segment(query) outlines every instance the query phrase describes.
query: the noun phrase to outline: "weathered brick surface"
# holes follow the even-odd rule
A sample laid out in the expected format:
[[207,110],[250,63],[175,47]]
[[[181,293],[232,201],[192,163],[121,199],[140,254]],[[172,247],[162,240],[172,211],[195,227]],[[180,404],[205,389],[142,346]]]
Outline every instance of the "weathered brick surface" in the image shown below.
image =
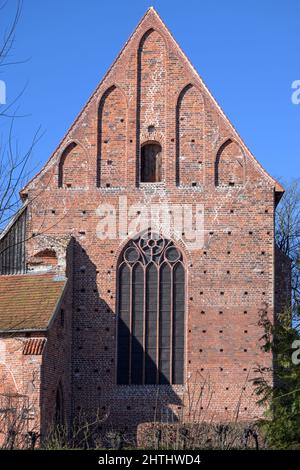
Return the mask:
[[[59,376],[63,382],[66,406],[71,417],[81,410],[93,414],[97,408],[110,414],[108,422],[118,428],[135,428],[139,423],[179,413],[187,402],[188,387],[204,388],[203,405],[207,419],[232,419],[239,408],[239,419],[250,420],[262,415],[262,410],[256,406],[251,381],[257,364],[271,366],[271,356],[261,352],[259,342],[262,332],[257,325],[260,309],[266,309],[272,317],[274,308],[274,209],[275,191],[282,192],[281,188],[262,168],[249,151],[212,97],[155,12],[151,8],[142,20],[119,56],[44,168],[24,189],[23,197],[28,199],[28,231],[36,235],[28,244],[28,257],[41,250],[38,245],[43,232],[56,237],[70,235],[74,236],[72,272],[72,321],[71,362],[58,364],[55,345],[47,355],[47,376],[44,394],[52,403]],[[112,240],[102,240],[97,236],[98,208],[100,204],[110,204],[121,221],[128,217],[123,208],[119,206],[119,196],[126,196],[129,204],[170,204],[204,204],[204,246],[196,250],[187,250],[185,236],[177,243],[183,253],[187,275],[186,303],[185,384],[181,386],[116,386],[116,271],[118,257],[125,243],[119,236]],[[162,183],[155,185],[139,185],[139,166],[140,146],[147,141],[158,141],[162,148]],[[59,335],[53,332],[53,344],[60,344]],[[68,384],[68,366],[72,378]],[[50,420],[50,410],[45,414]]]
[[291,290],[292,286],[291,269],[291,261],[277,246],[275,249],[275,314],[279,314],[285,309],[291,305]]
[[[16,335],[8,334],[0,337],[0,401],[2,410],[0,424],[0,445],[3,445],[7,437],[5,430],[9,422],[16,422],[16,430],[21,431],[18,440],[25,439],[26,433],[32,431],[39,435],[40,425],[40,392],[42,355],[24,355],[23,352],[26,341],[28,341],[28,335]],[[14,415],[5,411],[13,401],[15,411]],[[41,335],[36,334],[34,338],[41,338]]]
[[57,399],[57,393],[60,387],[63,391],[62,413],[64,417],[65,424],[69,426],[71,415],[71,351],[72,339],[71,332],[72,310],[72,286],[71,281],[72,277],[70,273],[69,282],[63,300],[53,320],[47,333],[47,340],[42,357],[41,372],[40,395],[40,420],[41,424],[40,431],[43,437],[46,437],[49,432],[53,429],[57,421],[56,413]]
[[[18,437],[18,442],[22,445],[30,440],[28,432],[34,432],[37,436],[45,436],[55,423],[56,409],[56,398],[57,388],[61,382],[65,395],[64,411],[66,424],[71,417],[71,376],[70,372],[71,356],[71,319],[72,309],[70,304],[72,290],[67,286],[63,300],[51,322],[47,331],[41,332],[9,332],[0,334],[0,397],[1,407],[5,408],[11,396],[16,396],[16,429]],[[1,416],[0,442],[4,438],[2,426],[5,421],[3,412]],[[63,325],[61,316],[63,310]],[[25,413],[20,412],[25,409]]]

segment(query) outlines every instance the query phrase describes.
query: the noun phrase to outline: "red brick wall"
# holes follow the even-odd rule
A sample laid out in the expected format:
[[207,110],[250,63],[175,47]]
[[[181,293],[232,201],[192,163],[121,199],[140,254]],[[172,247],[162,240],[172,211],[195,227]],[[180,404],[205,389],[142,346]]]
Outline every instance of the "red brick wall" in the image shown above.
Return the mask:
[[97,160],[98,164],[97,168],[98,172],[98,186],[106,187],[113,186],[119,186],[121,181],[126,180],[126,139],[127,117],[127,105],[125,96],[119,88],[111,87],[102,98],[99,108],[98,135],[98,151]]
[[[159,416],[165,416],[167,407],[177,414],[186,402],[188,385],[208,387],[202,407],[216,420],[234,418],[239,403],[240,419],[253,419],[263,413],[256,405],[250,380],[257,364],[271,365],[271,357],[261,352],[258,341],[262,334],[257,324],[261,308],[267,309],[272,316],[274,305],[274,182],[260,166],[245,146],[154,12],[150,10],[45,167],[26,188],[29,202],[29,231],[38,234],[45,231],[56,236],[70,234],[74,237],[71,391],[69,397],[73,415],[82,410],[92,413],[97,409],[110,413],[109,421],[116,427],[131,427],[154,418],[156,402],[161,403]],[[116,386],[116,269],[118,256],[124,243],[122,239],[102,240],[97,237],[98,209],[100,204],[111,204],[123,221],[126,215],[118,207],[119,196],[126,196],[129,204],[204,204],[204,247],[189,252],[185,247],[185,235],[179,243],[184,255],[187,278],[185,366],[185,386]],[[163,182],[156,186],[138,185],[140,146],[144,141],[158,141],[162,147]],[[66,174],[73,182],[71,188],[58,188],[59,164],[63,151],[72,139],[85,150],[66,155]],[[216,171],[221,184],[216,186]],[[233,178],[235,185],[227,185]],[[57,382],[53,379],[51,391]],[[230,138],[232,143],[223,145]]]
[[71,415],[71,365],[72,359],[71,355],[72,339],[72,322],[73,300],[73,275],[71,267],[73,263],[73,244],[71,240],[66,250],[66,257],[68,265],[66,272],[68,280],[62,299],[57,307],[57,311],[50,324],[47,333],[47,342],[43,353],[42,364],[41,387],[41,434],[44,439],[56,425],[56,397],[59,386],[62,392],[63,410],[63,421],[66,427],[69,427]]
[[290,307],[291,303],[291,262],[290,258],[283,253],[280,249],[276,247],[275,252],[275,313],[282,313],[285,309]]
[[[5,402],[7,396],[11,394],[18,395],[17,404],[23,409],[28,408],[27,418],[22,426],[17,425],[18,434],[21,429],[19,442],[21,446],[28,444],[28,437],[24,439],[27,432],[32,431],[38,436],[45,437],[55,423],[56,403],[56,393],[60,383],[64,398],[64,411],[65,423],[68,424],[71,416],[71,352],[72,292],[72,273],[68,273],[69,280],[61,303],[56,314],[51,321],[46,333],[12,333],[2,334],[0,338],[0,393],[0,402]],[[2,434],[3,429],[0,429],[0,445]],[[61,311],[63,311],[63,325],[62,320]]]
[[[42,355],[23,354],[25,343],[30,340],[30,336],[11,334],[2,334],[0,338],[0,396],[1,408],[6,408],[10,396],[15,394],[14,405],[17,408],[15,416],[15,429],[17,433],[17,440],[19,444],[29,431],[39,434],[40,430],[40,399],[41,377],[41,369]],[[3,428],[6,421],[2,412],[0,422],[0,446],[7,437]],[[42,336],[37,334],[33,337],[42,339]],[[23,415],[22,410],[28,410]],[[28,418],[23,420],[23,416]],[[9,420],[10,415],[7,415]]]
[[217,154],[215,170],[216,184],[220,186],[227,186],[242,185],[244,182],[244,177],[245,167],[244,156],[240,148],[237,143],[228,140],[221,146]]
[[198,89],[191,85],[187,85],[182,91],[178,99],[176,120],[177,130],[176,136],[177,142],[177,182],[182,185],[186,185],[190,186],[194,182],[198,185],[203,185],[203,164],[202,157],[204,153],[205,136],[204,135],[204,104],[202,95]]
[[80,144],[72,142],[69,146],[67,146],[60,158],[59,167],[59,185],[66,188],[87,188],[89,181],[89,176],[88,167],[87,154],[85,150]]

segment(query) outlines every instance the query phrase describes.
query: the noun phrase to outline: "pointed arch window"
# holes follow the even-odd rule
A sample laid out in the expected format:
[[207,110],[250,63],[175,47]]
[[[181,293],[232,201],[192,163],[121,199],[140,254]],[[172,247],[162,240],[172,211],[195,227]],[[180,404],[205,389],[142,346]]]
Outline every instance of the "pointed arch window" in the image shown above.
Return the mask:
[[184,337],[185,295],[185,270],[181,252],[172,242],[154,233],[148,232],[137,239],[132,241],[126,246],[121,255],[118,267],[118,346],[117,379],[118,384],[182,384],[184,375]]
[[151,142],[143,145],[141,149],[141,183],[153,183],[162,181],[162,149],[160,144],[156,142]]
[[64,423],[64,402],[63,389],[61,383],[59,383],[56,393],[55,412],[55,424],[58,425],[63,425]]

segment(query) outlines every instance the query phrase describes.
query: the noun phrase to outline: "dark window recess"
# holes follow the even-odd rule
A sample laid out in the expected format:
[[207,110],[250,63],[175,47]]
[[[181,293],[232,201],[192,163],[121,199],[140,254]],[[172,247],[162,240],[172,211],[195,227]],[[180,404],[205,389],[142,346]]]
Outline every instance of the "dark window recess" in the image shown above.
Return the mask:
[[22,274],[26,272],[25,248],[26,232],[26,223],[27,209],[25,209],[20,211],[17,217],[8,230],[3,232],[0,242],[0,274]]
[[65,313],[63,309],[61,309],[60,314],[60,323],[62,328],[64,327],[65,319]]
[[172,242],[161,237],[151,232],[146,232],[138,240],[130,241],[122,253],[118,269],[118,351],[117,380],[118,384],[182,384],[183,380],[185,293],[185,272],[181,253]]
[[63,391],[61,383],[60,382],[56,392],[55,414],[55,424],[59,426],[65,425],[64,420],[64,400]]
[[157,143],[150,143],[142,146],[141,151],[141,182],[160,182],[162,178],[162,151],[161,146]]

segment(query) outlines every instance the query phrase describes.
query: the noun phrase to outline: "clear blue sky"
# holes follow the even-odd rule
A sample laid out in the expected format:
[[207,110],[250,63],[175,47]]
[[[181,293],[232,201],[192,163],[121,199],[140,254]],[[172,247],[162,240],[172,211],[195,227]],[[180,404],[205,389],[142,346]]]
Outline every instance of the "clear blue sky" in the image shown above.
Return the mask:
[[[147,1],[141,0],[114,1],[86,0],[24,0],[22,15],[18,26],[16,40],[12,54],[13,60],[28,60],[24,63],[10,67],[2,72],[0,78],[7,83],[8,104],[27,83],[27,88],[19,103],[19,112],[29,116],[17,120],[15,134],[23,147],[29,143],[36,129],[40,126],[45,133],[35,149],[31,166],[39,168],[48,158],[90,95],[149,6],[154,6],[221,106],[251,150],[271,175],[288,180],[299,175],[300,145],[300,105],[293,105],[291,99],[291,83],[300,78],[300,0],[188,0],[184,1],[168,0]],[[4,16],[1,11],[0,27],[9,22],[14,10],[15,0],[9,0]]]

